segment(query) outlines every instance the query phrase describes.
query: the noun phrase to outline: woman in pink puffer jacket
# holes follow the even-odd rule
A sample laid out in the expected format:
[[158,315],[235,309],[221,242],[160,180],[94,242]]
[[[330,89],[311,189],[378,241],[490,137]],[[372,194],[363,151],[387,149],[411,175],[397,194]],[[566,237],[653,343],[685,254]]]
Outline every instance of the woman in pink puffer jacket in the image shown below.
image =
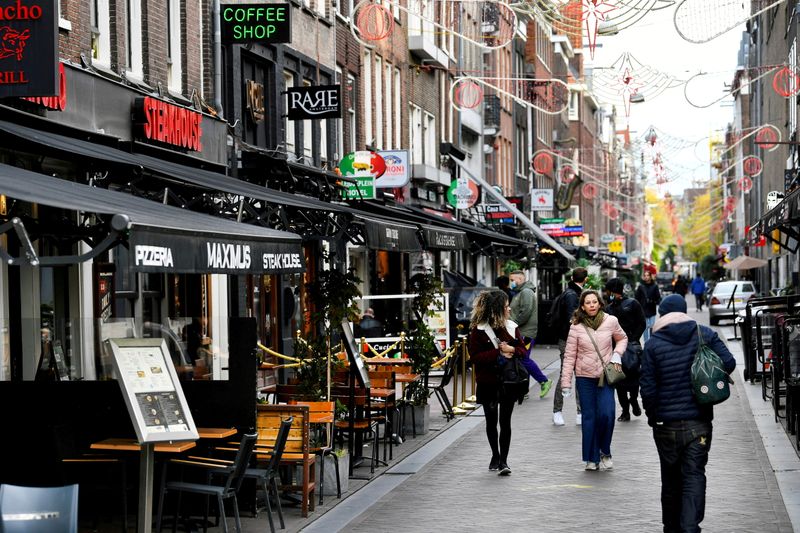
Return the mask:
[[[561,383],[563,396],[567,397],[571,395],[572,378],[575,373],[582,416],[582,455],[586,470],[598,470],[601,462],[605,470],[610,470],[613,466],[610,448],[614,426],[616,401],[613,388],[607,384],[599,387],[604,365],[609,362],[617,364],[621,369],[621,354],[625,352],[628,340],[616,317],[604,313],[602,301],[597,291],[586,290],[581,293],[578,307],[573,316],[564,354]],[[597,350],[592,342],[593,337]]]

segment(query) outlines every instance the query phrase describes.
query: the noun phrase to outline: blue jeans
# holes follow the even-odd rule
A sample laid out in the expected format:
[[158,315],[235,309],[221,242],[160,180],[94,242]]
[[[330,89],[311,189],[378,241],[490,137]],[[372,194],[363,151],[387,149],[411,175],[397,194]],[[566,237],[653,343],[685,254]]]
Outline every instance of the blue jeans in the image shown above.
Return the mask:
[[660,461],[662,485],[661,495],[662,511],[662,519],[665,533],[697,533],[701,531],[699,525],[704,517],[706,486],[705,467],[707,463],[712,437],[712,424],[708,422],[690,420],[686,421],[674,421],[658,424],[652,429]]
[[609,386],[598,387],[599,378],[576,377],[576,388],[579,394],[582,417],[582,456],[584,462],[600,463],[601,455],[610,457],[611,451],[610,447],[614,428],[614,419],[616,403],[613,388]]
[[642,345],[647,342],[651,335],[651,330],[656,320],[656,314],[651,317],[646,317],[646,326],[645,330],[643,334],[643,340]]

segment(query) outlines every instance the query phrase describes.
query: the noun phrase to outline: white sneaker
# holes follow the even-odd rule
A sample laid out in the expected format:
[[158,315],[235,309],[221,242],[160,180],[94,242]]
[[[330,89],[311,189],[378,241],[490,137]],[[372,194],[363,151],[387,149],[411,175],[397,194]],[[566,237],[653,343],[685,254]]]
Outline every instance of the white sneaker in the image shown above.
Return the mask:
[[609,470],[613,469],[613,464],[612,457],[610,456],[601,456],[601,462],[604,470]]
[[586,462],[585,465],[585,470],[588,471],[595,471],[599,470],[599,466],[598,463],[590,462]]
[[576,415],[576,425],[579,426],[582,424],[582,416],[580,413]]
[[553,415],[553,424],[557,426],[564,426],[565,422],[562,414],[559,410],[559,412],[554,412]]

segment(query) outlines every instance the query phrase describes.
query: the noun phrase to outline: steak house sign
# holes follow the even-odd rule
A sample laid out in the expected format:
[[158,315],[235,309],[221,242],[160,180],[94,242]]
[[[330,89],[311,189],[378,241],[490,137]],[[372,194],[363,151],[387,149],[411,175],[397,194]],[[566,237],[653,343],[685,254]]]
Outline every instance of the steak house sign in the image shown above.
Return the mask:
[[195,151],[201,151],[202,123],[203,116],[198,112],[151,97],[136,99],[134,110],[134,117],[137,135],[146,140]]
[[0,0],[0,97],[19,96],[57,96],[58,81],[57,26],[56,3],[52,0],[48,1]]

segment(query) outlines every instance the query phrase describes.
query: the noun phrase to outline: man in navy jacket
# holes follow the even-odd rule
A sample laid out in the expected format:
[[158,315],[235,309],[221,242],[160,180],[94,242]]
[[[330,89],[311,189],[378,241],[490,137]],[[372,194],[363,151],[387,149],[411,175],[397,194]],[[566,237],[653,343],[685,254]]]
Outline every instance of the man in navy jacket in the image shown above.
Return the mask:
[[[648,422],[653,428],[653,433],[660,460],[662,484],[661,496],[664,531],[686,533],[701,532],[699,525],[704,516],[706,484],[705,470],[712,437],[713,406],[700,406],[693,396],[690,371],[698,345],[697,323],[686,314],[687,308],[685,299],[677,294],[664,299],[658,307],[660,318],[654,323],[652,335],[645,345],[642,361],[640,383],[642,399]],[[723,342],[713,330],[705,326],[700,326],[704,341],[722,360],[729,375],[735,368],[735,360]]]

